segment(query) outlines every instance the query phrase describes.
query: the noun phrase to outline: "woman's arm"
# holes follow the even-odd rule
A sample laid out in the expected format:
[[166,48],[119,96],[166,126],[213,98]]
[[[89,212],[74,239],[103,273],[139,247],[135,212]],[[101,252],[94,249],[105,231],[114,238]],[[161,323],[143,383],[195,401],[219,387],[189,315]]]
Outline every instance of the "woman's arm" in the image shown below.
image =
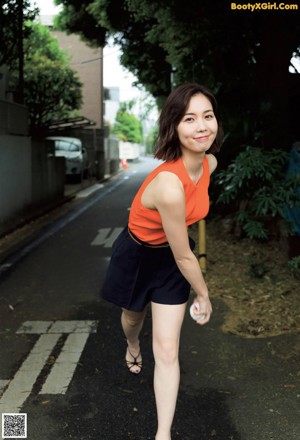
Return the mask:
[[206,314],[205,319],[197,321],[201,324],[208,322],[212,309],[208,294],[208,290],[201,271],[198,261],[196,257],[190,248],[187,229],[185,221],[185,200],[184,191],[181,182],[175,174],[169,173],[162,173],[156,177],[155,187],[152,193],[155,206],[161,215],[163,227],[175,259],[177,265],[182,274],[191,285],[197,296],[196,300],[200,305],[200,310],[199,315]]

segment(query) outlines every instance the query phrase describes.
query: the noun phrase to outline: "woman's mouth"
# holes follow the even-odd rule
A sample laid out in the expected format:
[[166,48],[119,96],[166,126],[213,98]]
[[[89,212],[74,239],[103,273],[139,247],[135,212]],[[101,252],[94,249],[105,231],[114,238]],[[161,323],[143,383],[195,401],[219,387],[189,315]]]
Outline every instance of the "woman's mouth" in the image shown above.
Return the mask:
[[209,135],[205,135],[207,136],[203,136],[194,138],[196,142],[203,142],[208,140],[209,139]]

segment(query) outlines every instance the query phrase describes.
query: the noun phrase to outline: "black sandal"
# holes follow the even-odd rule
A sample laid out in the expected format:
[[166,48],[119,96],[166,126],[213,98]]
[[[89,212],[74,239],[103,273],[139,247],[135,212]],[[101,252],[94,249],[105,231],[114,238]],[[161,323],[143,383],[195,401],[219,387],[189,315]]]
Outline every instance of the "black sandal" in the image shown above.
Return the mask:
[[[136,357],[132,355],[128,347],[127,348],[128,352],[130,355],[134,360],[135,361],[129,361],[125,359],[127,366],[128,369],[131,374],[136,375],[140,374],[141,371],[143,366],[142,363],[142,359],[141,361],[137,361],[137,360],[140,355],[140,350]],[[131,370],[134,366],[136,366],[140,368],[140,371],[136,372]]]

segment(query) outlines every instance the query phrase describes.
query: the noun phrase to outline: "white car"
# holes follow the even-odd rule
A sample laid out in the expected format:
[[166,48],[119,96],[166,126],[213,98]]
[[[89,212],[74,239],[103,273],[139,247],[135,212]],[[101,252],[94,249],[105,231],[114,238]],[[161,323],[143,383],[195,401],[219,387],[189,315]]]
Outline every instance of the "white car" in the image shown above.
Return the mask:
[[81,179],[81,177],[87,173],[88,165],[88,159],[86,149],[82,147],[82,142],[79,138],[65,137],[54,136],[45,138],[48,140],[54,141],[55,156],[59,157],[65,157],[66,161],[66,176],[73,176],[77,178]]

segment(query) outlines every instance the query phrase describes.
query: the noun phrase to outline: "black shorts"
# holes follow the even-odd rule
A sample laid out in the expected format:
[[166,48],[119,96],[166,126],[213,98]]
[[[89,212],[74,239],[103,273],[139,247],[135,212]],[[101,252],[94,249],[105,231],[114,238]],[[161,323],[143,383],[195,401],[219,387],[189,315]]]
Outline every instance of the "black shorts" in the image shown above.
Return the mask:
[[[102,289],[102,297],[106,300],[126,309],[137,312],[143,311],[145,307],[150,301],[161,304],[167,304],[172,305],[185,303],[188,300],[190,291],[190,285],[180,272],[176,263],[171,249],[168,244],[158,245],[149,245],[137,239],[126,227],[117,238],[113,244],[111,258]],[[195,242],[189,237],[191,250],[195,248]]]

